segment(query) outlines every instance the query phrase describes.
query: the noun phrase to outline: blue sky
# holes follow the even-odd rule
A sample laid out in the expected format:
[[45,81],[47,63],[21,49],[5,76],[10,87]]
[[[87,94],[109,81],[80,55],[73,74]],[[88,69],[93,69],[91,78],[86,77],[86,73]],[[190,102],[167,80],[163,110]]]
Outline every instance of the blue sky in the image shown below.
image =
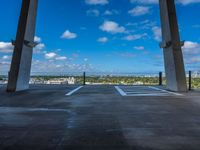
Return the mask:
[[[35,40],[40,43],[34,50],[32,66],[32,72],[80,72],[84,71],[93,72],[122,72],[126,73],[153,72],[163,71],[164,69],[162,50],[158,46],[161,39],[158,0],[56,0],[39,0],[37,22],[36,35]],[[178,15],[181,39],[186,41],[185,45],[183,49],[185,62],[186,70],[200,70],[200,12],[200,0],[177,0],[177,13]],[[1,0],[0,11],[0,16],[1,20],[0,27],[0,72],[7,72],[9,69],[13,48],[11,45],[10,40],[15,38],[19,14],[20,14],[21,0]]]

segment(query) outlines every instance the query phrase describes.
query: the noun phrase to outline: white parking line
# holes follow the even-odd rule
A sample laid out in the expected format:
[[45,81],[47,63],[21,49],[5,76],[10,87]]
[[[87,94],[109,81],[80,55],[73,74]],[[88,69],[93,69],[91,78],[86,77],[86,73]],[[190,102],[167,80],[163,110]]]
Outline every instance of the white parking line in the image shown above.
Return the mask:
[[153,94],[129,94],[125,96],[129,97],[133,96],[131,97],[142,97],[140,96],[144,97],[155,96],[157,97],[158,96],[168,96],[168,93],[164,93],[160,94],[157,93]]
[[[132,90],[131,90],[127,88],[123,89],[125,88],[122,89],[121,87],[117,86],[115,86],[115,89],[119,92],[121,96],[125,96],[130,97],[130,96],[137,97],[144,96],[142,97],[151,96],[171,96],[169,95],[183,96],[182,94],[174,92],[171,92],[166,90],[151,86],[147,86],[146,89],[147,90],[142,90],[136,88],[136,87],[132,87]],[[135,88],[137,89],[135,89],[133,88]]]
[[79,86],[79,87],[73,90],[66,94],[66,96],[70,96],[82,88],[83,88],[83,86]]
[[148,87],[151,89],[153,89],[159,91],[166,92],[170,94],[172,94],[178,96],[182,96],[184,95],[179,93],[173,92],[172,92],[162,89],[150,86]]
[[127,94],[120,88],[118,87],[120,86],[115,86],[115,89],[119,92],[121,96],[127,96]]

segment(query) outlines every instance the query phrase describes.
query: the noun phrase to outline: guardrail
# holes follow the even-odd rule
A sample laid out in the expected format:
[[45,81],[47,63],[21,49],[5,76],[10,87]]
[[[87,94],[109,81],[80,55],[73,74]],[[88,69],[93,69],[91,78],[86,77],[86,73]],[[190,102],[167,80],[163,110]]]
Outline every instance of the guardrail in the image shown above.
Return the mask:
[[[60,75],[47,75],[49,74],[41,75],[35,75],[31,77],[30,84],[77,84],[81,85],[92,84],[110,84],[117,85],[115,84],[134,85],[157,85],[161,86],[166,84],[165,72],[162,72],[151,74],[146,73],[142,74],[126,74],[100,73],[96,73],[84,72],[82,73],[71,73]],[[191,90],[196,88],[200,88],[200,78],[199,74],[190,71],[187,72],[187,77],[188,89]],[[5,75],[0,76],[0,84],[6,84],[7,82],[7,76]]]

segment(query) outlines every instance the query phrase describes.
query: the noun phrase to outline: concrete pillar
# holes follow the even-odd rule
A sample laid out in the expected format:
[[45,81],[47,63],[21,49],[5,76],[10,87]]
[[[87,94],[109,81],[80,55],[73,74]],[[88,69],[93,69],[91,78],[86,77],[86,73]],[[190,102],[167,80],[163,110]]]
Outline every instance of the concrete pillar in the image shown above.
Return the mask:
[[175,4],[174,0],[159,0],[160,6],[161,25],[162,29],[163,42],[159,45],[164,49],[164,56],[165,68],[167,83],[167,88],[172,91],[185,92],[187,91],[186,75],[184,65],[183,56],[181,47],[183,46],[183,42],[180,41],[179,31],[178,26],[176,12]]
[[29,84],[31,67],[32,58],[33,48],[36,44],[34,42],[35,31],[37,10],[38,0],[22,0],[22,5],[21,12],[19,20],[17,33],[16,37],[16,41],[13,42],[14,46],[14,50],[8,79],[7,91],[10,92],[25,90],[29,88]]

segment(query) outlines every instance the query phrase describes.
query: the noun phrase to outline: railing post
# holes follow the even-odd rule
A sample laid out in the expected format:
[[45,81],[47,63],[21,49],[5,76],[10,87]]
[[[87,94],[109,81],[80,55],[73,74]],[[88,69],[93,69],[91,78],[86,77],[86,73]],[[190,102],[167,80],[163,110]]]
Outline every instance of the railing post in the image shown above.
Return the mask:
[[84,72],[83,75],[83,85],[86,85],[86,72]]
[[189,71],[189,90],[192,90],[192,71]]
[[159,72],[159,86],[162,86],[163,84],[163,80],[162,82],[163,77],[162,76],[162,72]]

